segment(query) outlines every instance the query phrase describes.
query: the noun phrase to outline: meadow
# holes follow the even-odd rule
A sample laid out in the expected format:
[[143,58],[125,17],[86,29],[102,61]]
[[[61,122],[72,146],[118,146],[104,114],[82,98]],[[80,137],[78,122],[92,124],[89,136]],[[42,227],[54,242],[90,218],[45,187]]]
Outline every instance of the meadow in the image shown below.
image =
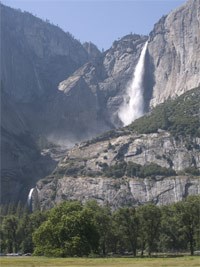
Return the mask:
[[34,257],[0,257],[0,266],[3,267],[65,267],[115,267],[173,267],[200,267],[200,256],[189,257],[191,256],[183,256],[185,257],[167,258],[96,258],[98,259],[90,258],[56,258]]

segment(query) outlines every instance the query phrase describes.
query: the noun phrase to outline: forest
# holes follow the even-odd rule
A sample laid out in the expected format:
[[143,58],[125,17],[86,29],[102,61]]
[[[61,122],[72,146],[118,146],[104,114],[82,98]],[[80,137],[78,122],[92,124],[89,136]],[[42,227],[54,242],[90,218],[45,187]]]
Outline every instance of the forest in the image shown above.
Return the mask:
[[95,200],[91,200],[83,204],[77,201],[70,201],[64,202],[50,210],[30,212],[27,207],[23,207],[20,203],[16,206],[12,205],[5,206],[1,206],[0,246],[2,254],[11,253],[30,253],[33,255],[53,257],[71,257],[76,256],[80,257],[87,256],[91,257],[113,255],[151,256],[155,252],[169,253],[184,252],[189,252],[194,255],[195,250],[200,250],[200,196],[189,196],[185,200],[166,206],[157,206],[151,203],[134,207],[123,207],[113,211],[109,206],[100,206]]

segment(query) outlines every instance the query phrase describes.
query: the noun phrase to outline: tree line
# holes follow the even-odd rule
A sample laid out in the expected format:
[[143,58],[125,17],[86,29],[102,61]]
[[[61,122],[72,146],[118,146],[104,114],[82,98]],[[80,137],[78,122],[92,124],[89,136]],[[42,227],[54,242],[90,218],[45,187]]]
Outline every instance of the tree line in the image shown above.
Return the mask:
[[154,252],[172,252],[189,251],[192,256],[195,250],[200,250],[200,196],[189,196],[185,200],[166,206],[157,206],[153,204],[148,204],[137,207],[124,207],[114,211],[108,206],[99,206],[96,201],[92,200],[82,204],[77,201],[72,201],[64,202],[50,210],[44,212],[38,211],[31,213],[20,205],[15,208],[1,206],[1,212],[0,241],[1,253],[33,253],[33,255],[41,255],[58,257],[79,256],[92,256],[96,255],[105,256],[109,254],[118,254],[122,255],[129,253],[135,256],[147,254],[150,256]]

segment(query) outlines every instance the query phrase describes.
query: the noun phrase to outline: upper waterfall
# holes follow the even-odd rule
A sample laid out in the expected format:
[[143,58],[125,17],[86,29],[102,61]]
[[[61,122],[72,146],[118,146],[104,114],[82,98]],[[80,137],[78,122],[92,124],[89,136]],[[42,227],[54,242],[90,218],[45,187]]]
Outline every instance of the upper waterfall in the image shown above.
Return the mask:
[[118,115],[124,126],[126,126],[133,122],[136,119],[140,117],[144,114],[144,102],[143,95],[144,89],[143,84],[143,80],[145,68],[145,58],[148,42],[146,42],[143,48],[138,62],[135,69],[132,81],[131,82],[126,91],[126,93],[124,97],[123,103],[119,109]]

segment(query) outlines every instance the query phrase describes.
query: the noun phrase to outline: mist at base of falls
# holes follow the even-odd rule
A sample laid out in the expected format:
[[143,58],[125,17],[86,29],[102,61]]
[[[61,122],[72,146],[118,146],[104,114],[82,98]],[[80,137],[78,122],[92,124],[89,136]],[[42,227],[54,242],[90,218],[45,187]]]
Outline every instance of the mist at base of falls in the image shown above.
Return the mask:
[[132,81],[126,91],[126,95],[124,96],[123,103],[119,109],[118,116],[124,126],[126,126],[130,124],[136,119],[140,117],[144,114],[144,100],[143,96],[144,90],[143,81],[145,69],[145,58],[148,42],[146,42],[143,48],[138,62],[135,69]]

